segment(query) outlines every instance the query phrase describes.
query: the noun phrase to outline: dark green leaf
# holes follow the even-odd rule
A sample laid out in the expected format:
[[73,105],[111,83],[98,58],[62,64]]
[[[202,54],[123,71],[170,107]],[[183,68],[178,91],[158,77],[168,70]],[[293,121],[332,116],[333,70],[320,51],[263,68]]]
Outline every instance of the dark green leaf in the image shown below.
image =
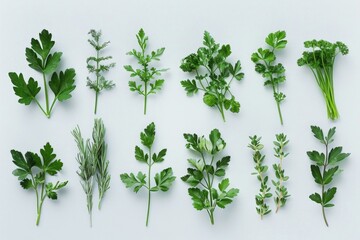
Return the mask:
[[9,75],[10,79],[14,86],[13,89],[16,95],[20,97],[19,101],[18,102],[23,104],[28,105],[34,100],[36,96],[39,92],[41,88],[39,87],[37,82],[32,78],[29,79],[28,83],[26,83],[24,79],[23,74],[18,75],[14,72],[10,72]]
[[75,88],[76,87],[74,83],[75,81],[75,74],[76,76],[75,70],[71,68],[72,69],[66,69],[64,73],[61,71],[59,75],[57,73],[53,73],[53,74],[49,83],[49,85],[56,97],[59,101],[64,101],[72,97],[71,93]]

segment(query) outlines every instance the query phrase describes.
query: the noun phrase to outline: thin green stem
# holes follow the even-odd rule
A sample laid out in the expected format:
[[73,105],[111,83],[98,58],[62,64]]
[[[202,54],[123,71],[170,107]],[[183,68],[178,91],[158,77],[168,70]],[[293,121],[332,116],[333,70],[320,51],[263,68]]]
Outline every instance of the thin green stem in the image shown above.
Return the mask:
[[94,113],[96,116],[97,112],[98,98],[98,91],[96,91],[95,98],[95,102]]
[[[328,142],[326,142],[326,153],[324,165],[322,175],[323,177],[324,175],[325,174],[328,163],[328,158],[329,154],[328,153]],[[329,226],[328,223],[325,212],[325,209],[323,204],[321,204],[322,206],[322,213],[324,221],[327,227]],[[323,182],[322,184],[322,197],[321,195],[322,201],[323,201],[325,189],[325,186]]]
[[50,117],[51,112],[50,114],[49,102],[48,89],[48,87],[47,85],[45,73],[43,73],[43,80],[45,92],[46,109],[46,115],[49,119]]
[[152,164],[151,159],[151,147],[149,150],[149,160],[148,167],[149,165],[148,170],[148,197],[147,210],[146,223],[146,227],[148,226],[149,220],[150,211],[151,197],[151,168]]

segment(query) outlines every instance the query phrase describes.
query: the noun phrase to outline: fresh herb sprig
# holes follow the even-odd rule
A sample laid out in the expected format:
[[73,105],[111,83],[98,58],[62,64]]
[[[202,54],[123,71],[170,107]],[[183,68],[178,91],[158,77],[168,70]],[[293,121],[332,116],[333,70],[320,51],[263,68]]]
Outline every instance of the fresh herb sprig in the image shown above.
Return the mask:
[[287,200],[290,196],[287,189],[284,185],[285,182],[288,181],[289,177],[285,175],[285,171],[283,167],[283,160],[287,157],[289,153],[286,153],[285,150],[286,147],[289,142],[286,135],[282,133],[278,134],[276,134],[276,141],[273,142],[275,146],[274,149],[275,153],[274,156],[279,159],[279,163],[273,164],[273,167],[277,181],[272,181],[273,185],[274,185],[276,190],[275,191],[276,196],[274,199],[276,206],[276,212],[278,212],[280,208],[284,206],[286,204]]
[[148,165],[148,176],[140,171],[139,171],[135,177],[135,173],[125,173],[120,175],[121,180],[127,188],[133,188],[133,191],[136,193],[143,187],[147,189],[148,193],[148,199],[146,221],[146,227],[149,223],[150,208],[151,200],[151,193],[154,192],[161,191],[165,192],[169,190],[176,178],[173,174],[172,168],[167,168],[156,174],[154,178],[155,182],[155,186],[151,186],[151,171],[154,164],[163,162],[167,152],[167,149],[162,149],[158,154],[154,153],[152,148],[154,143],[155,137],[155,124],[151,122],[144,130],[140,135],[141,142],[147,149],[147,154],[138,146],[135,147],[135,157],[139,162],[144,163]]
[[325,137],[321,128],[317,126],[310,126],[315,138],[319,140],[325,147],[325,153],[321,153],[315,150],[307,152],[308,157],[315,163],[311,165],[311,171],[314,178],[315,182],[321,186],[321,193],[314,193],[309,196],[311,200],[321,205],[323,218],[326,226],[329,226],[326,216],[325,212],[325,208],[333,207],[334,206],[331,202],[335,195],[338,188],[333,187],[326,189],[326,186],[330,184],[336,174],[342,172],[338,165],[350,155],[350,153],[342,153],[342,147],[334,147],[329,151],[330,144],[334,141],[334,137],[336,129],[335,127],[330,129]]
[[47,181],[47,175],[54,176],[62,170],[63,164],[61,160],[57,159],[52,147],[48,142],[40,151],[40,157],[38,154],[31,152],[26,152],[25,156],[20,152],[15,150],[11,150],[11,154],[13,159],[13,163],[18,167],[12,172],[20,181],[20,185],[25,189],[31,189],[35,191],[36,197],[36,202],[37,214],[36,225],[39,225],[42,209],[43,204],[47,196],[51,200],[57,200],[58,196],[57,191],[63,188],[67,185],[68,181],[63,182],[57,181],[55,184]]
[[157,77],[161,76],[162,73],[169,69],[158,69],[151,66],[151,63],[155,61],[160,61],[160,57],[164,54],[165,48],[160,48],[154,51],[151,51],[148,55],[147,51],[148,37],[145,33],[141,28],[136,36],[138,43],[140,47],[140,52],[134,49],[126,54],[136,58],[141,68],[138,69],[134,68],[130,65],[125,65],[124,67],[126,71],[130,72],[130,77],[134,78],[138,78],[141,82],[139,85],[136,81],[129,81],[128,85],[129,85],[130,90],[144,96],[144,115],[146,115],[147,110],[147,106],[148,96],[151,94],[155,94],[161,90],[165,81],[164,79],[158,79]]
[[242,68],[239,60],[233,66],[227,59],[231,54],[231,49],[230,45],[223,45],[217,44],[212,36],[206,31],[204,32],[203,43],[204,47],[200,47],[197,52],[189,55],[183,59],[180,67],[184,72],[195,73],[195,78],[191,80],[183,80],[181,83],[188,95],[196,94],[199,90],[204,92],[203,98],[203,102],[210,107],[215,107],[220,111],[223,121],[225,121],[225,110],[229,110],[234,113],[238,113],[240,109],[240,104],[230,90],[230,86],[234,78],[239,81],[244,78],[244,73],[240,72]]
[[92,219],[93,199],[94,185],[95,181],[97,182],[99,194],[99,198],[98,209],[100,210],[102,201],[106,191],[110,188],[110,181],[111,177],[108,171],[109,160],[107,160],[107,145],[105,141],[105,127],[102,119],[95,119],[92,135],[92,142],[88,138],[85,142],[78,125],[72,132],[79,151],[77,155],[76,159],[79,164],[79,169],[77,172],[80,178],[80,182],[86,195],[87,203],[87,207],[90,219],[90,226],[92,226]]
[[[225,170],[229,164],[230,160],[230,156],[225,156],[218,160],[217,159],[217,155],[225,148],[226,144],[224,140],[221,137],[220,131],[214,128],[209,135],[209,139],[207,139],[203,136],[199,137],[195,134],[184,134],[184,137],[187,142],[186,147],[187,148],[196,152],[200,157],[200,159],[187,159],[191,166],[192,167],[187,169],[187,174],[181,178],[181,179],[192,187],[188,189],[188,193],[193,201],[193,205],[196,210],[206,210],[209,216],[211,224],[214,224],[214,212],[217,206],[221,208],[224,208],[232,202],[234,198],[238,195],[240,189],[234,188],[228,189],[230,182],[228,178],[223,178],[226,172]],[[215,188],[219,178],[218,189]],[[208,155],[210,159],[206,159]]]
[[263,164],[265,157],[261,152],[264,146],[261,143],[261,137],[254,136],[249,137],[251,141],[248,147],[253,150],[253,160],[255,164],[255,168],[256,172],[252,173],[252,175],[256,175],[260,183],[260,189],[259,193],[255,197],[255,201],[257,206],[256,209],[258,214],[260,215],[261,219],[263,219],[263,216],[268,214],[272,211],[267,204],[267,199],[272,198],[272,193],[270,192],[271,188],[267,185],[268,179],[267,171],[269,166]]
[[115,67],[115,63],[103,63],[112,59],[112,56],[101,56],[101,52],[109,45],[110,41],[102,42],[101,41],[102,32],[91,29],[88,34],[92,37],[88,41],[93,48],[94,48],[96,52],[96,56],[89,57],[86,62],[89,74],[94,74],[96,78],[93,80],[89,77],[87,77],[87,86],[95,91],[95,101],[94,114],[98,113],[97,112],[98,100],[98,96],[102,90],[109,90],[115,87],[115,82],[114,84],[112,80],[108,80],[104,77],[104,73],[108,72],[111,68]]
[[327,114],[329,119],[334,120],[338,119],[339,115],[337,107],[335,102],[334,83],[333,75],[334,69],[334,65],[336,57],[339,54],[345,55],[349,53],[349,49],[345,44],[341,42],[331,43],[327,41],[323,40],[313,40],[311,41],[305,41],[304,44],[305,48],[309,48],[311,51],[304,51],[302,56],[297,62],[299,66],[308,66],[312,72],[315,78],[317,83],[321,90],[325,99],[326,104],[327,108]]
[[[30,77],[27,83],[22,73],[18,74],[10,71],[9,76],[14,86],[13,88],[15,93],[19,98],[18,102],[22,104],[28,105],[34,101],[45,115],[48,118],[50,118],[54,105],[58,101],[62,102],[72,97],[71,93],[75,88],[75,70],[71,68],[64,71],[60,71],[60,73],[55,72],[60,64],[62,52],[55,52],[51,53],[51,49],[54,47],[55,43],[52,39],[52,34],[44,29],[39,35],[40,41],[33,38],[31,40],[31,48],[26,48],[26,58],[31,68],[42,74],[45,94],[45,108],[41,105],[37,97],[37,96],[41,89],[37,81]],[[49,88],[54,94],[54,98],[52,102],[50,102],[49,95]],[[51,76],[50,82],[46,79]]]
[[283,119],[280,106],[280,103],[285,99],[286,95],[279,90],[279,85],[285,82],[286,79],[285,74],[285,70],[284,66],[280,63],[276,63],[276,58],[275,51],[280,50],[285,48],[287,43],[285,31],[276,31],[278,32],[271,33],[266,37],[265,41],[269,46],[267,49],[259,48],[258,51],[252,54],[251,59],[255,64],[255,71],[262,75],[265,80],[264,86],[270,85],[273,90],[273,95],[276,102],[277,107],[281,125],[283,125]]

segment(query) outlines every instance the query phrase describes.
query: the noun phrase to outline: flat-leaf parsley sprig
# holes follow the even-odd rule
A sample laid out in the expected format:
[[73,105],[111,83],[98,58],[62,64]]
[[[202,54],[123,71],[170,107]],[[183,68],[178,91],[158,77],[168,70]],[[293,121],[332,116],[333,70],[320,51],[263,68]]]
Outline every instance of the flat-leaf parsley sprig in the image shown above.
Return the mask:
[[58,196],[58,191],[63,188],[67,185],[68,181],[63,182],[57,181],[56,183],[48,182],[47,176],[54,176],[62,170],[63,164],[60,159],[56,159],[56,155],[53,150],[52,146],[48,142],[40,151],[40,157],[38,154],[31,152],[26,152],[25,156],[20,152],[16,150],[11,150],[11,154],[13,159],[13,163],[18,167],[12,172],[14,176],[18,177],[21,186],[26,190],[31,189],[35,191],[36,197],[36,202],[37,214],[36,225],[39,225],[42,209],[43,204],[46,198],[46,197],[53,200],[57,200]]
[[[188,189],[188,193],[193,201],[193,205],[196,210],[206,210],[209,216],[211,224],[214,224],[214,212],[217,207],[223,208],[232,203],[233,199],[238,195],[240,189],[234,188],[229,189],[230,183],[229,178],[224,178],[228,164],[229,166],[230,156],[225,156],[218,160],[218,155],[226,146],[225,141],[221,138],[221,134],[218,129],[213,129],[209,135],[209,139],[207,139],[203,136],[199,137],[195,134],[184,134],[184,137],[187,142],[186,144],[186,148],[194,151],[199,155],[199,159],[187,159],[192,168],[187,168],[187,174],[181,178],[181,179],[192,187]],[[216,183],[218,188],[216,190]]]
[[147,189],[148,193],[148,199],[146,221],[146,227],[149,223],[150,208],[151,200],[151,193],[159,191],[167,192],[172,185],[175,180],[176,176],[173,176],[173,171],[171,167],[164,169],[160,172],[155,174],[154,181],[155,179],[155,186],[151,186],[151,171],[154,164],[163,162],[167,153],[167,149],[163,149],[157,154],[153,152],[153,146],[155,138],[155,124],[151,122],[144,130],[140,135],[141,142],[146,148],[148,152],[144,152],[144,150],[137,146],[135,148],[135,157],[139,162],[144,163],[148,166],[147,175],[140,171],[135,175],[134,173],[125,173],[120,175],[121,180],[127,188],[133,188],[133,191],[136,193],[143,187]]
[[[31,68],[42,74],[45,99],[45,108],[41,105],[37,97],[37,96],[41,89],[37,81],[30,77],[27,83],[22,73],[18,74],[10,71],[9,76],[14,86],[13,88],[15,93],[19,98],[18,102],[22,104],[28,105],[34,101],[45,115],[46,117],[50,118],[54,106],[57,101],[62,102],[72,97],[71,93],[75,88],[75,70],[71,68],[57,73],[56,71],[60,64],[62,52],[51,52],[51,50],[54,46],[56,42],[52,40],[52,34],[44,29],[39,35],[40,40],[32,38],[31,41],[31,48],[26,48],[26,58]],[[51,103],[49,97],[49,88],[54,94],[54,98]],[[50,81],[46,78],[51,77]]]
[[334,137],[336,129],[335,127],[330,129],[325,137],[321,128],[316,126],[310,126],[315,138],[319,140],[325,147],[325,153],[321,153],[315,150],[307,152],[308,157],[315,163],[311,165],[312,175],[316,183],[321,186],[321,193],[314,193],[309,196],[311,200],[321,205],[323,218],[326,225],[329,227],[325,212],[325,208],[333,207],[335,205],[331,201],[334,197],[337,191],[337,187],[333,187],[326,189],[326,186],[330,184],[337,173],[342,172],[338,165],[344,160],[349,157],[350,153],[342,153],[342,147],[335,147],[330,150],[330,144],[334,141]]
[[266,37],[265,41],[269,46],[267,49],[259,48],[258,51],[252,54],[251,59],[255,64],[255,71],[262,75],[265,79],[264,86],[270,85],[272,87],[274,99],[275,99],[281,124],[283,124],[283,119],[281,111],[280,104],[285,98],[285,94],[279,91],[279,85],[285,82],[286,79],[285,74],[285,70],[284,66],[280,63],[276,63],[276,58],[275,51],[280,50],[285,48],[287,43],[285,31],[276,31],[278,32],[271,33]]
[[144,96],[144,115],[146,115],[147,109],[148,95],[155,94],[161,90],[165,80],[159,78],[163,72],[167,71],[169,69],[158,69],[150,65],[155,61],[160,61],[160,57],[164,54],[165,48],[163,47],[147,53],[148,40],[150,39],[146,35],[143,29],[140,29],[136,36],[138,43],[140,47],[140,52],[134,49],[126,54],[132,56],[137,59],[140,68],[137,69],[130,65],[125,65],[124,67],[126,71],[130,72],[130,77],[140,79],[140,84],[135,81],[129,81],[128,85],[129,85],[130,90]]
[[196,94],[199,90],[203,92],[203,102],[210,107],[216,107],[221,114],[223,121],[225,121],[225,110],[229,110],[234,113],[238,113],[240,109],[240,103],[236,100],[234,95],[230,90],[230,86],[234,78],[239,81],[244,78],[244,73],[240,72],[242,68],[239,60],[233,65],[226,59],[232,54],[230,44],[223,45],[217,44],[212,36],[206,30],[203,39],[203,45],[205,46],[199,48],[196,53],[192,53],[183,59],[180,68],[185,72],[194,73],[195,75],[194,79],[181,81],[181,83],[188,95]]

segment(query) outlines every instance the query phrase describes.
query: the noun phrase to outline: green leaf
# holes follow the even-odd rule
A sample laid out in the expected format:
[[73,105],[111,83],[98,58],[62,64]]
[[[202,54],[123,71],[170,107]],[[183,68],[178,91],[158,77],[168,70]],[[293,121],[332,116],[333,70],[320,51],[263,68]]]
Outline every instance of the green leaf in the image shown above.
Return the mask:
[[309,197],[311,200],[317,203],[321,204],[322,202],[321,196],[317,193],[313,193],[315,194],[311,194]]
[[46,74],[49,74],[54,72],[58,67],[61,60],[62,53],[60,52],[55,52],[54,54],[50,54],[47,59],[46,64],[46,66],[43,72]]
[[198,88],[195,80],[189,81],[191,80],[183,80],[185,81],[181,81],[182,88],[183,87],[184,87],[188,95],[194,94],[198,92]]
[[27,178],[23,179],[20,183],[20,185],[24,188],[22,189],[27,189],[34,188],[33,184],[31,180]]
[[75,81],[75,74],[76,76],[75,70],[71,68],[72,69],[66,69],[64,73],[61,71],[59,75],[57,73],[53,73],[53,74],[49,83],[49,85],[51,89],[55,95],[58,100],[62,102],[72,97],[71,93],[75,88],[76,87],[74,83]]
[[334,128],[329,129],[326,139],[327,142],[329,143],[333,142],[333,138],[335,134],[336,130],[336,127],[332,127]]
[[137,193],[143,186],[146,186],[146,179],[145,181],[146,175],[139,171],[136,177],[135,176],[132,172],[130,175],[126,173],[120,175],[121,181],[125,184],[126,188],[133,188],[133,191]]
[[[30,173],[31,171],[22,153],[18,151],[14,150],[11,150],[11,154],[13,159],[13,163],[21,169],[26,171],[26,172]],[[18,176],[20,175],[16,175],[14,176]]]
[[318,139],[318,141],[319,139],[321,143],[325,144],[325,141],[323,132],[321,128],[317,126],[311,126],[311,129],[314,135],[314,137]]
[[147,126],[144,130],[144,132],[141,132],[140,137],[141,141],[143,145],[149,148],[151,148],[152,145],[154,141],[155,137],[155,125],[153,122]]
[[216,96],[208,93],[205,93],[203,97],[203,102],[207,105],[211,107],[212,107],[218,104],[218,100]]
[[226,168],[229,164],[230,160],[230,156],[226,156],[224,157],[216,163],[216,167],[222,169]]
[[229,179],[227,178],[225,179],[224,179],[220,182],[218,186],[220,191],[223,192],[225,191],[230,184]]
[[152,157],[153,161],[157,163],[163,162],[167,152],[167,149],[163,149],[158,153],[160,154],[156,155],[155,152]]
[[190,194],[192,201],[193,199],[193,205],[196,210],[202,210],[207,207],[206,206],[205,202],[208,196],[208,192],[205,190],[202,191],[198,188],[189,188],[188,190],[189,196]]
[[146,154],[144,154],[144,152],[140,147],[136,146],[135,149],[135,156],[136,160],[140,161],[141,162],[148,163],[148,157],[150,157]]
[[329,154],[329,161],[328,159],[329,164],[335,164],[342,161],[343,160],[347,158],[350,154],[351,153],[342,153],[342,147],[336,147],[332,149],[331,150]]
[[323,179],[321,174],[319,166],[315,165],[311,165],[311,169],[312,175],[314,178],[316,183],[321,184],[323,183]]
[[49,31],[45,29],[39,34],[41,45],[40,44],[38,40],[34,39],[31,40],[31,46],[34,51],[41,56],[44,61],[46,59],[55,43],[56,42],[52,41],[52,34],[48,32]]
[[310,159],[310,160],[315,161],[317,165],[322,166],[324,165],[325,160],[325,156],[322,152],[321,155],[319,152],[315,151],[308,151],[307,154]]
[[63,164],[60,160],[55,160],[56,156],[57,155],[53,153],[53,149],[49,143],[47,143],[40,151],[41,155],[43,159],[43,164],[44,162],[43,168],[44,172],[45,172],[52,176],[57,174],[60,170],[61,171]]
[[168,168],[161,171],[161,172],[156,174],[154,178],[156,183],[156,187],[153,189],[152,190],[152,191],[156,190],[154,191],[160,190],[164,192],[168,191],[172,184],[175,180],[176,178],[173,174],[172,168]]
[[22,180],[26,179],[29,174],[29,172],[23,169],[18,168],[16,169],[12,172],[13,175],[18,177],[18,180]]
[[41,88],[38,86],[38,82],[37,82],[32,78],[29,79],[28,83],[26,83],[24,79],[23,74],[18,75],[14,72],[10,72],[9,75],[10,79],[14,86],[13,89],[16,95],[21,98],[17,101],[23,104],[28,105],[34,100],[36,96],[40,91]]
[[42,61],[32,49],[28,48],[26,48],[26,54],[25,52],[26,58],[26,59],[28,62],[30,67],[35,70],[42,73],[43,72]]
[[334,197],[334,194],[335,196],[337,190],[336,187],[333,187],[324,192],[323,197],[323,205],[325,205],[329,203]]
[[339,167],[337,165],[336,167],[329,169],[328,170],[324,172],[323,183],[325,185],[329,184],[332,180],[335,173],[338,171]]
[[223,198],[225,199],[222,199],[216,202],[217,206],[221,208],[225,208],[226,206],[227,205],[233,202],[232,201],[232,200],[228,198]]
[[231,198],[233,198],[237,196],[239,192],[239,189],[233,188],[232,188],[226,193],[226,197]]

